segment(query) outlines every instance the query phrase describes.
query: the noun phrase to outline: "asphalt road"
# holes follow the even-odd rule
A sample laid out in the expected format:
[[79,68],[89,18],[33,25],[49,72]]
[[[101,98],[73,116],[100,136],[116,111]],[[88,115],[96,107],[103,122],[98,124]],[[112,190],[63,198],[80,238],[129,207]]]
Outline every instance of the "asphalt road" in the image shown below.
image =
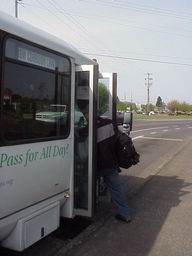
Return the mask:
[[[131,133],[131,137],[133,138],[134,144],[141,157],[139,165],[134,166],[127,170],[122,169],[121,178],[128,194],[140,187],[142,182],[158,172],[159,168],[164,165],[180,150],[182,150],[183,145],[188,141],[188,137],[192,135],[192,120],[135,120],[133,124],[133,130]],[[52,255],[63,246],[69,242],[67,241],[72,239],[72,235],[68,234],[60,229],[23,252],[19,253],[0,248],[0,256],[25,256],[40,255]],[[70,234],[70,230],[79,225],[78,219],[76,223],[62,223],[64,231],[66,229]]]
[[[134,166],[127,170],[122,169],[122,176],[129,176],[138,177],[144,179],[148,178],[150,174],[151,175],[156,174],[161,167],[165,164],[180,150],[182,150],[183,145],[187,142],[188,138],[192,135],[192,120],[157,120],[135,120],[133,123],[133,131],[131,132],[131,136],[133,140],[136,149],[140,155],[140,162],[138,166]],[[129,186],[127,186],[127,192],[137,189],[134,187],[136,186],[135,182],[130,182]]]
[[192,124],[192,120],[183,119],[181,120],[157,120],[153,119],[155,120],[135,120],[133,123],[133,130],[131,133],[131,137],[142,136],[159,137],[172,139],[173,138],[179,139],[179,136],[181,136],[180,140],[181,139],[185,139],[191,134]]

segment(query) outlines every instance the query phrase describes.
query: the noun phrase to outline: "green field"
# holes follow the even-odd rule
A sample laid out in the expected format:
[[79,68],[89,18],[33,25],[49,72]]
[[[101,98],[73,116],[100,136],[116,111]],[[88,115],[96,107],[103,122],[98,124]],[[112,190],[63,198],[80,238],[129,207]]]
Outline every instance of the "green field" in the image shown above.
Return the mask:
[[139,119],[191,119],[192,121],[192,115],[174,115],[160,114],[156,114],[148,116],[149,115],[138,114],[134,114],[133,117],[133,119],[136,119],[134,120]]

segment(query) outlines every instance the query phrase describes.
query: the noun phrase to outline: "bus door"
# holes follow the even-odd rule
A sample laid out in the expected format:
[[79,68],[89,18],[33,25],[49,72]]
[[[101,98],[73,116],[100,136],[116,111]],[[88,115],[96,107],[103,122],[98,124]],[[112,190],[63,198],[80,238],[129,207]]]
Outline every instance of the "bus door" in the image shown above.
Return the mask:
[[116,120],[116,109],[117,89],[117,73],[99,73],[98,95],[98,111],[100,116],[111,119],[115,124]]
[[91,217],[93,215],[95,206],[96,182],[95,174],[96,164],[96,136],[97,114],[97,98],[98,76],[98,65],[82,65],[80,66],[76,66],[75,83],[75,100],[74,131],[74,214],[78,215]]
[[[117,90],[117,73],[99,73],[98,90],[98,104],[97,106],[99,115],[104,118],[108,118],[111,119],[114,124],[116,123],[116,110]],[[109,202],[111,199],[103,179],[101,176],[97,181],[97,202]]]

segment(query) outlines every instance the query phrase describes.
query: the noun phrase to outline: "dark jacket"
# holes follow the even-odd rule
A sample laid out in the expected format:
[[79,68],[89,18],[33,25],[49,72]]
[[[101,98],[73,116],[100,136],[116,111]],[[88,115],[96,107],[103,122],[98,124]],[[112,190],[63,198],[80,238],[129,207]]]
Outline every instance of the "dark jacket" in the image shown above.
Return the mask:
[[114,128],[111,120],[98,117],[97,130],[97,146],[98,150],[97,155],[97,165],[100,176],[110,172],[112,172],[118,169],[118,164],[116,155],[115,150],[115,143],[116,137]]

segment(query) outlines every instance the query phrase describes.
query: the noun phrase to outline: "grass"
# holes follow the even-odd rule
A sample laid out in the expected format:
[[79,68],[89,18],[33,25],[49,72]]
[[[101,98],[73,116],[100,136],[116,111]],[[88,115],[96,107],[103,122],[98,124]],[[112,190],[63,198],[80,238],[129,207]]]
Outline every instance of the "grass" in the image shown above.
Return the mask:
[[133,117],[134,120],[139,119],[150,119],[148,120],[153,119],[187,119],[192,120],[192,115],[173,115],[161,114],[149,115],[151,116],[139,114],[134,114]]

